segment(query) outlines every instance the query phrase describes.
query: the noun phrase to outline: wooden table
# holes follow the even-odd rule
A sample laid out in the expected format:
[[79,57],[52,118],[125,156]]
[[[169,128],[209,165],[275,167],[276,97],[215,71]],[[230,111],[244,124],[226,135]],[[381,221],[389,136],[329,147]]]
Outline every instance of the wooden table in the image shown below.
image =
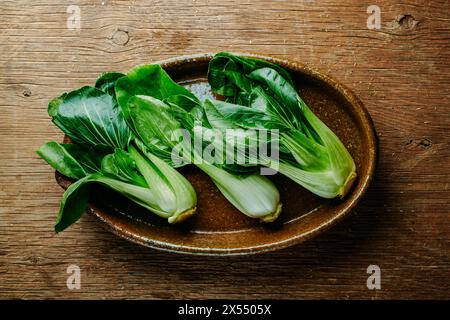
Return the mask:
[[[375,299],[406,298],[450,298],[450,202],[449,130],[450,126],[450,1],[333,1],[329,0],[249,1],[198,0],[130,1],[55,1],[4,1],[0,5],[0,296],[6,298],[288,298],[352,298]],[[47,140],[61,140],[62,134],[50,121],[46,111],[48,101],[62,92],[92,83],[99,73],[113,69],[124,72],[136,65],[179,55],[218,51],[222,50],[254,52],[296,59],[332,75],[357,93],[370,111],[378,132],[380,152],[376,177],[366,197],[348,219],[316,239],[278,252],[248,257],[221,258],[188,256],[159,252],[126,242],[105,231],[93,217],[86,216],[74,226],[60,235],[55,235],[52,228],[62,191],[54,179],[54,171],[33,152]],[[81,267],[81,290],[67,290],[67,268],[71,263]],[[373,264],[381,267],[381,290],[367,290],[367,267]],[[381,10],[381,29],[367,29],[367,6],[375,3]],[[67,7],[72,4],[79,5],[81,16],[80,29],[69,30]]]

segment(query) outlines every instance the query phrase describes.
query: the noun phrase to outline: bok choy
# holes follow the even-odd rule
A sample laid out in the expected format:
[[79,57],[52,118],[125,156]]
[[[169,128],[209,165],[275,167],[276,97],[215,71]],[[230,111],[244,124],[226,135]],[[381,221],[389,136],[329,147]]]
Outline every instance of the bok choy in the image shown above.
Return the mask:
[[[338,137],[314,114],[299,95],[289,72],[279,66],[266,61],[223,52],[214,56],[209,64],[208,80],[213,92],[224,97],[225,101],[211,100],[201,101],[187,89],[173,81],[160,65],[144,65],[136,67],[126,74],[111,72],[104,73],[96,80],[95,87],[87,86],[64,94],[49,103],[48,112],[53,122],[72,140],[71,144],[48,142],[36,152],[60,173],[74,180],[63,196],[55,227],[58,233],[80,219],[87,206],[91,185],[98,184],[107,187],[121,194],[171,223],[182,221],[196,212],[197,199],[193,186],[175,169],[191,162],[209,176],[224,196],[240,211],[250,217],[266,222],[274,221],[281,212],[280,194],[269,178],[257,174],[257,170],[269,168],[278,171],[312,192],[324,198],[345,197],[357,177],[355,164],[350,154]],[[234,156],[236,152],[227,148],[236,142],[239,147],[237,153],[248,160],[245,164],[238,161],[228,162],[228,156]],[[261,143],[272,146],[271,142],[276,142],[276,156],[260,152]],[[252,134],[277,131],[277,135],[263,139]],[[225,148],[226,161],[216,161]],[[195,143],[199,134],[202,138],[199,146]],[[250,148],[251,143],[258,143],[258,148]]]
[[[254,174],[237,174],[227,171],[225,166],[221,166],[203,159],[201,150],[190,149],[193,154],[184,155],[181,163],[174,163],[173,158],[173,151],[179,144],[179,137],[174,133],[184,129],[188,131],[190,138],[193,137],[194,121],[199,118],[198,113],[202,111],[200,101],[188,90],[174,82],[159,65],[144,65],[131,70],[128,74],[117,81],[115,88],[118,102],[129,126],[133,132],[143,143],[152,152],[174,166],[179,166],[191,162],[192,158],[199,158],[203,161],[193,163],[209,176],[223,194],[236,208],[249,217],[258,218],[265,222],[273,221],[278,217],[281,211],[281,205],[278,191],[271,181],[265,177]],[[184,142],[192,146],[192,140],[188,139]]]
[[208,78],[212,91],[225,97],[227,102],[217,101],[210,101],[205,104],[205,112],[209,115],[236,126],[249,129],[278,129],[280,133],[280,141],[281,159],[273,159],[260,164],[271,167],[276,167],[280,172],[312,192],[324,198],[344,197],[351,187],[357,175],[354,161],[341,141],[310,109],[297,93],[294,83],[288,72],[281,67],[268,62],[252,58],[238,56],[227,52],[223,52],[215,55],[209,64]]
[[50,142],[41,147],[37,152],[40,156],[59,172],[73,179],[79,179],[64,192],[55,228],[58,233],[79,219],[87,207],[90,185],[94,183],[106,186],[122,194],[133,201],[173,223],[181,221],[196,212],[196,195],[192,186],[180,173],[144,148],[135,148],[139,142],[133,136],[125,121],[116,101],[113,89],[115,81],[122,75],[109,73],[101,76],[97,82],[97,88],[85,87],[63,95],[49,102],[48,111],[54,122],[65,134],[71,138],[74,144],[61,144]]

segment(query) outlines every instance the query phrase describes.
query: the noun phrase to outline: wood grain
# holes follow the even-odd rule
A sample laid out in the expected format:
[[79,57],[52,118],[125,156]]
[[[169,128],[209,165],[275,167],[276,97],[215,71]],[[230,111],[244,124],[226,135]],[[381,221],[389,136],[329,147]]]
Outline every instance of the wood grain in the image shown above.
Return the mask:
[[[450,223],[449,218],[450,150],[449,146],[450,110],[450,1],[375,1],[381,9],[382,27],[379,31],[366,28],[367,6],[373,3],[353,0],[335,1],[221,1],[217,0],[165,1],[100,1],[20,1],[1,1],[0,10],[0,298],[15,298],[333,298],[389,299],[394,298],[450,298]],[[377,129],[380,145],[379,163],[375,180],[364,200],[347,220],[316,239],[282,251],[255,256],[230,258],[206,258],[162,253],[128,243],[103,230],[93,217],[86,216],[72,228],[59,235],[53,233],[52,228],[62,191],[55,182],[53,170],[33,152],[47,140],[61,140],[63,134],[51,124],[46,111],[47,101],[62,92],[93,83],[99,73],[110,70],[125,71],[136,65],[174,56],[228,50],[270,54],[299,60],[332,75],[357,93],[369,109]],[[382,289],[373,291],[366,289],[366,268],[371,264],[380,265],[382,272]],[[66,286],[68,264],[80,265],[82,278],[81,290],[68,290]],[[78,4],[81,10],[81,30],[69,30],[66,25],[67,5]]]

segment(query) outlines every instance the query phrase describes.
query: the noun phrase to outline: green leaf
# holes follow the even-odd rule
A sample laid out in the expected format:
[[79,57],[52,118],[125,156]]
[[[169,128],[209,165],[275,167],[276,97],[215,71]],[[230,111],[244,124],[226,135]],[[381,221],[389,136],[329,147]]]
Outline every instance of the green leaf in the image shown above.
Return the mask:
[[95,183],[98,184],[103,185],[117,191],[128,198],[164,218],[170,218],[173,214],[172,212],[168,213],[163,211],[155,204],[161,200],[155,199],[155,194],[149,189],[104,176],[100,173],[95,173],[79,180],[72,184],[65,192],[61,201],[59,214],[58,215],[55,226],[55,231],[59,233],[80,219],[87,207],[89,198],[89,192],[91,185]]
[[190,96],[183,95],[179,94],[180,95],[175,95],[167,97],[164,101],[166,103],[170,105],[175,105],[180,108],[181,108],[187,112],[191,112],[194,108],[198,108],[202,106],[198,99],[194,99]]
[[290,132],[281,134],[281,140],[284,146],[286,146],[289,151],[297,162],[297,166],[305,170],[312,171],[323,170],[328,168],[329,160],[328,150],[323,146],[310,139],[301,132],[296,130],[291,130]]
[[87,207],[89,198],[89,192],[90,182],[95,178],[96,174],[87,176],[70,185],[64,194],[60,204],[60,209],[56,221],[54,229],[57,233],[61,232],[74,223],[79,220],[84,213]]
[[172,102],[166,101],[170,107],[167,110],[175,120],[179,123],[180,127],[184,128],[190,131],[194,128],[195,125],[198,125],[205,121],[203,117],[203,108],[199,105],[194,108],[192,108],[189,112],[184,108]]
[[[214,121],[209,120],[212,125],[222,126],[220,121],[224,121],[247,128],[259,128],[263,127],[281,130],[281,161],[272,161],[265,165],[273,167],[280,167],[280,172],[286,175],[315,194],[327,198],[346,195],[356,176],[354,161],[340,140],[309,108],[299,96],[290,76],[279,66],[263,65],[253,58],[239,57],[229,53],[222,53],[215,56],[210,62],[208,79],[214,92],[224,95],[230,101],[241,104],[239,107],[234,104],[213,103],[218,112]],[[212,113],[205,108],[207,115]]]
[[[186,89],[172,81],[160,66],[151,65],[143,66],[134,69],[124,77],[119,79],[116,84],[116,92],[119,104],[128,124],[136,136],[153,154],[167,162],[173,164],[171,160],[173,148],[177,146],[179,142],[178,136],[174,133],[181,129],[187,129],[191,134],[197,120],[200,124],[210,126],[197,98]],[[220,187],[226,197],[230,199],[238,207],[251,215],[263,216],[270,220],[276,218],[280,212],[279,197],[278,193],[272,183],[263,179],[262,188],[268,192],[270,196],[259,190],[245,194],[246,199],[236,200],[244,194],[237,194],[251,185],[244,183],[249,181],[261,182],[260,178],[252,178],[246,179],[231,174],[220,168],[207,164],[198,166],[216,177],[225,177]],[[139,155],[132,152],[132,156],[135,158],[137,166],[151,188],[151,184],[157,184],[163,178],[156,175],[145,176],[144,172],[146,167],[135,157]],[[234,183],[239,184],[240,180],[243,185],[242,189],[233,190]],[[161,186],[161,191],[165,194],[171,194],[167,188]],[[230,177],[230,181],[226,182],[226,177]]]
[[115,97],[115,85],[117,80],[125,76],[124,74],[116,72],[105,72],[98,77],[95,84],[95,87],[104,92],[109,94],[114,97]]
[[[101,184],[118,192],[133,201],[173,223],[181,221],[196,212],[196,194],[190,183],[178,172],[145,148],[138,138],[134,138],[135,143],[140,145],[142,152],[138,151],[130,142],[132,134],[115,99],[114,91],[117,80],[122,78],[123,74],[113,73],[105,73],[95,82],[98,88],[86,87],[62,95],[49,103],[49,113],[53,118],[53,122],[69,136],[76,144],[64,145],[50,142],[37,151],[44,159],[61,172],[75,179],[80,179],[69,187],[63,197],[55,229],[58,233],[79,219],[87,207],[90,185]],[[189,98],[176,100],[195,104],[195,100]],[[136,119],[138,130],[142,129],[139,114]],[[144,109],[144,115],[160,109]],[[114,153],[105,156],[106,151]],[[158,100],[163,106],[170,107]],[[130,153],[126,152],[127,147]]]
[[170,111],[170,106],[155,98],[148,96],[133,96],[128,102],[129,118],[133,125],[136,136],[150,149],[152,153],[171,164],[172,150],[176,145],[178,141],[174,135],[174,131],[181,129],[181,125],[173,116]]
[[267,112],[268,112],[280,118],[280,123],[290,124],[292,126],[298,129],[302,120],[302,111],[297,99],[297,93],[293,85],[280,75],[276,70],[268,68],[262,68],[254,71],[248,75],[248,78],[254,81],[255,89],[252,93],[259,97],[259,98],[267,101]]
[[[304,112],[305,117],[312,128],[318,134],[323,145],[327,151],[329,166],[333,174],[336,184],[342,188],[347,188],[346,183],[352,178],[352,182],[356,176],[356,166],[350,154],[339,138],[335,135],[333,131],[326,126],[309,108],[306,108]],[[340,197],[344,194],[339,193]],[[342,190],[338,191],[342,193]]]
[[293,85],[284,78],[275,70],[271,68],[260,68],[262,69],[257,69],[252,72],[248,74],[248,78],[258,83],[258,85],[267,86],[270,92],[275,94],[275,99],[282,101],[285,107],[290,107],[292,114],[298,113],[300,112],[298,103],[297,98],[297,93]]
[[249,82],[243,75],[248,74],[257,69],[264,68],[270,68],[279,72],[288,82],[292,83],[289,73],[279,66],[263,60],[252,58],[239,56],[226,52],[222,52],[215,55],[209,64],[208,73],[208,81],[213,91],[227,97],[235,97],[239,89],[249,92],[251,91],[252,86]]
[[257,109],[216,100],[214,101],[206,100],[204,104],[204,109],[209,122],[214,128],[224,129],[236,127],[241,127],[251,129],[278,129],[282,130],[286,128],[280,123],[278,118],[274,117],[271,113],[264,112]]
[[114,153],[104,157],[101,163],[101,171],[107,176],[113,177],[119,179],[123,181],[128,182],[144,187],[149,187],[145,180],[143,176],[138,172],[135,161],[128,152],[120,149],[116,149]]
[[86,148],[73,144],[62,144],[52,141],[45,144],[37,150],[38,155],[41,157],[55,169],[62,174],[70,178],[79,179],[85,176],[99,171],[101,162],[105,154],[95,150]]
[[131,138],[131,134],[113,97],[95,88],[87,86],[63,95],[50,102],[48,110],[49,114],[53,118],[53,122],[67,135],[76,143],[83,145],[112,151],[115,148],[125,148],[128,144]]
[[[242,212],[252,217],[264,218],[272,217],[274,220],[280,211],[279,198],[278,192],[271,182],[265,178],[257,175],[247,176],[239,176],[229,173],[222,168],[204,162],[201,164],[195,164],[202,170],[210,176],[226,198]],[[142,96],[134,96],[129,101],[129,107],[130,117],[133,122],[137,135],[148,148],[153,152],[157,146],[156,150],[163,150],[168,153],[162,158],[168,162],[171,157],[169,154],[179,141],[173,140],[173,132],[181,128],[180,123],[174,119],[172,111],[173,109],[161,101],[152,97]],[[137,165],[145,177],[143,172],[144,168],[137,161]],[[156,182],[146,179],[150,187]],[[169,194],[167,189],[161,188],[162,192]],[[163,167],[161,162],[157,167]],[[193,137],[193,132],[191,131],[191,137]],[[156,176],[152,179],[158,180]],[[181,113],[182,108],[177,112]],[[238,171],[233,166],[234,171]],[[254,187],[259,184],[258,188]],[[246,190],[245,194],[242,190]]]
[[128,123],[133,129],[133,122],[130,121],[129,109],[129,100],[135,95],[149,96],[162,101],[170,98],[173,96],[182,95],[194,101],[199,101],[190,91],[173,81],[161,67],[160,65],[142,65],[131,70],[126,76],[119,79],[116,83],[116,93],[119,104]]
[[[169,223],[176,223],[195,213],[197,200],[195,191],[190,183],[179,173],[163,161],[147,151],[144,156],[134,147],[129,145],[130,153],[117,149],[114,154],[106,156],[102,162],[102,171],[86,176],[72,184],[66,191],[63,196],[55,227],[55,232],[61,232],[80,218],[85,211],[88,204],[90,185],[99,184],[116,191],[159,216],[167,219]],[[136,169],[144,176],[141,177]]]
[[131,145],[129,150],[131,155],[135,161],[138,168],[144,177],[157,202],[157,206],[160,210],[173,213],[167,221],[174,222],[178,219],[180,215],[184,214],[190,210],[195,209],[197,200],[195,191],[189,181],[167,163],[149,152],[143,144],[138,144],[140,151]]
[[[237,123],[233,122],[233,118],[229,116],[226,112],[222,113],[222,107],[224,108],[230,104],[218,101],[206,99],[203,105],[203,109],[206,117],[211,128],[218,129],[230,129],[239,127],[241,125],[238,120]],[[231,106],[236,106],[236,108],[241,108],[241,106],[233,105]],[[233,112],[229,112],[233,114]]]

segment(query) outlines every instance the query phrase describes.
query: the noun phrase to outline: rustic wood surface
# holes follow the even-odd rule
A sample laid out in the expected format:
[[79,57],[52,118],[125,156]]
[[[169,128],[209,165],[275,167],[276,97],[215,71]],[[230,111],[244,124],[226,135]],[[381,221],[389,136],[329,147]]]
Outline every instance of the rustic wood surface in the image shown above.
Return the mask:
[[[349,298],[378,299],[403,298],[450,298],[450,202],[449,130],[450,126],[450,1],[393,1],[321,0],[257,1],[190,0],[102,1],[3,1],[0,6],[0,298],[317,298]],[[46,107],[49,100],[62,92],[92,83],[99,73],[110,70],[125,71],[135,65],[184,54],[230,50],[270,54],[299,60],[332,75],[357,93],[370,111],[377,129],[380,145],[379,163],[375,179],[367,195],[350,217],[321,236],[303,244],[277,252],[247,257],[220,258],[188,256],[159,252],[126,242],[103,230],[93,217],[85,216],[78,224],[58,236],[52,229],[62,191],[54,179],[54,171],[33,152],[47,140],[61,140],[62,134],[49,120]],[[368,290],[366,268],[372,264],[380,265],[382,290]],[[67,290],[67,268],[71,263],[81,267],[81,290]],[[77,4],[81,11],[81,29],[72,31],[67,28],[67,6]],[[367,6],[377,4],[381,10],[381,30],[367,29]]]

